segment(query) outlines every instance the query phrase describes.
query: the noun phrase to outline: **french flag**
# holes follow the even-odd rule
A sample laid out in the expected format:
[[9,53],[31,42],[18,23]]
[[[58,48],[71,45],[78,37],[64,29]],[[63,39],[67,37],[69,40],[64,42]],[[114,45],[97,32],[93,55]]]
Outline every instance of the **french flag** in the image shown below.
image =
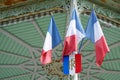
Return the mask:
[[82,61],[81,63],[82,59],[81,54],[72,54],[68,56],[66,56],[68,55],[64,56],[63,61],[63,70],[64,74],[68,74],[72,75],[76,73],[80,73],[82,70]]
[[90,18],[89,18],[86,30],[86,37],[92,41],[95,45],[96,60],[97,67],[98,66],[100,66],[101,65],[103,61],[105,56],[107,53],[108,52],[110,51],[105,38],[101,28],[98,20],[96,15],[94,11],[94,8],[91,13]]
[[77,11],[75,8],[72,13],[72,15],[69,26],[68,27],[68,28],[64,42],[63,55],[64,56],[65,55],[69,55],[73,52],[77,51],[77,45],[82,39],[83,38],[85,37],[85,33],[83,28],[81,24],[78,16]]
[[[73,74],[81,72],[81,68],[82,70],[81,65],[82,67],[81,60],[81,54],[75,54],[76,51],[77,53],[77,44],[85,37],[85,33],[83,28],[81,24],[78,16],[77,11],[75,8],[72,13],[72,14],[69,26],[68,27],[68,28],[64,42],[63,55],[62,53],[63,57],[63,70],[64,74]],[[71,62],[72,60],[72,64]]]
[[55,23],[54,20],[53,16],[50,21],[50,22],[46,36],[44,44],[42,51],[40,60],[43,65],[44,63],[44,65],[51,62],[52,61],[51,57],[52,59],[52,49],[56,47],[60,42],[61,44],[61,38]]

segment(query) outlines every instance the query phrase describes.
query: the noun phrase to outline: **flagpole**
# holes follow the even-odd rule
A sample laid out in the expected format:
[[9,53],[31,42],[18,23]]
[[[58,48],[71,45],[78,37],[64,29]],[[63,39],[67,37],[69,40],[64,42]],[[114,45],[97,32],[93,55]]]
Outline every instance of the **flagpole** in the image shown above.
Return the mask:
[[[71,7],[70,16],[72,16],[72,12],[75,7],[76,10],[77,6],[76,7],[77,3],[76,5],[77,1],[75,0],[71,0]],[[72,75],[72,80],[78,80],[78,73],[77,75],[76,73]],[[77,52],[73,52],[73,54],[77,54]],[[70,21],[70,20],[69,19],[69,21]],[[74,66],[73,65],[73,67],[74,67]]]

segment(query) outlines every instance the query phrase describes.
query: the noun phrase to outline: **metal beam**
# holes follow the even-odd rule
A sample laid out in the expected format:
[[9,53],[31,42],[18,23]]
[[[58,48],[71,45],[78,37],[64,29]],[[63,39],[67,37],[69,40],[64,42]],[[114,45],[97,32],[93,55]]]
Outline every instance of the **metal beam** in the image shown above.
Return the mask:
[[81,50],[89,44],[90,44],[90,40],[89,40],[85,42],[82,47]]
[[[46,77],[46,75],[44,76],[40,75],[42,76],[40,76],[35,80],[48,80]],[[48,79],[50,80],[52,79]]]
[[[0,68],[20,68],[25,67],[30,68],[34,68],[34,65],[24,65],[24,66],[16,64],[0,64]],[[39,67],[41,66],[36,66]]]
[[16,64],[0,64],[0,68],[21,68],[21,66]]
[[0,27],[0,32],[1,32],[10,38],[21,44],[25,47],[31,50],[38,52],[36,49],[35,49],[30,45],[26,43],[22,40],[9,32],[1,28]]
[[[58,58],[57,54],[54,53],[57,52],[55,53],[60,52],[55,50],[61,46],[59,45],[57,46],[53,49],[53,54],[54,58]],[[61,52],[62,54],[62,51]]]
[[90,77],[96,80],[104,80],[96,77],[96,76],[92,76]]
[[[114,11],[118,13],[120,13],[120,12],[119,8],[116,8],[116,6],[111,6],[113,3],[109,3],[109,1],[104,4],[104,3],[99,0],[98,1],[94,0],[87,0],[93,3],[98,4],[100,6],[109,8],[109,9]],[[119,5],[115,3],[113,4],[115,5]],[[106,1],[107,1],[108,0],[106,0]]]
[[[32,71],[27,68],[25,67],[27,66],[23,66],[19,68],[21,68],[21,69],[29,72],[29,74],[34,74],[39,76],[40,77],[44,77],[37,72]],[[29,66],[29,68],[31,67],[35,67],[33,66]],[[13,78],[12,76],[11,78]],[[16,78],[16,77],[15,76],[15,78]]]
[[120,71],[114,70],[100,70],[92,69],[89,71],[98,72],[102,74],[103,73],[111,73],[116,74],[120,74]]
[[45,37],[42,31],[37,22],[33,19],[31,21],[34,26],[38,32],[41,36],[44,41]]
[[3,78],[0,78],[2,80],[8,80],[9,78],[9,80],[12,79],[13,79],[26,76],[31,75],[29,71],[28,73],[26,73],[19,75],[12,76]]
[[120,41],[118,41],[114,43],[109,46],[110,49],[115,47],[120,46]]
[[83,57],[87,59],[94,56],[95,56],[95,55],[94,51],[88,53],[91,53],[86,55]]
[[[39,72],[35,72],[28,69],[28,68],[23,67],[20,69],[30,72],[30,74],[35,74],[31,76],[33,77],[33,80],[35,80],[34,76],[37,75],[41,78],[45,76],[39,74]],[[32,79],[31,78],[31,80],[32,80]]]
[[33,50],[29,50],[30,54],[31,54],[34,65],[34,69],[32,77],[32,80],[34,80],[36,71],[37,71],[37,62],[35,61],[35,57],[32,51]]
[[87,79],[89,80],[90,78],[90,73],[89,73],[92,66],[95,65],[95,57],[92,62],[90,64],[87,70]]
[[19,38],[7,31],[1,28],[0,27],[0,32],[1,32],[10,38],[16,41],[24,46],[29,49],[33,48],[32,47]]
[[118,58],[116,59],[104,60],[104,64],[105,63],[111,62],[109,63],[116,62],[120,62],[120,59]]
[[[38,61],[39,60],[39,56],[38,58],[29,60],[29,61],[24,62],[19,65],[23,66],[29,64],[31,62],[33,62],[33,60]],[[31,64],[31,66],[32,66],[32,65]],[[33,66],[34,66],[34,65],[33,64]]]
[[20,57],[24,59],[29,59],[30,60],[32,58],[21,55],[15,53],[2,50],[0,50],[0,54],[2,51],[3,54],[12,55],[18,57]]

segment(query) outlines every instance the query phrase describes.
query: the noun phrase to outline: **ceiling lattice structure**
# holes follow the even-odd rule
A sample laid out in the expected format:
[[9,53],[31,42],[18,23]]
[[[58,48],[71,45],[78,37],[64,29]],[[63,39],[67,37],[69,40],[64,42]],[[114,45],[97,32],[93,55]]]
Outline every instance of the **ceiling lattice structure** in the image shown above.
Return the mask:
[[[19,15],[19,12],[17,15],[19,16],[12,17],[8,17],[8,16],[0,19],[0,70],[0,80],[60,80],[60,79],[64,80],[68,80],[68,78],[66,77],[61,78],[55,75],[51,75],[46,72],[41,64],[39,60],[41,54],[41,50],[43,46],[44,41],[47,30],[51,16],[50,13],[53,12],[53,15],[57,26],[59,31],[63,41],[65,39],[64,38],[66,30],[66,26],[68,25],[69,19],[69,10],[70,2],[71,1],[67,0],[62,2],[62,8],[59,4],[60,7],[55,7],[57,4],[52,7],[48,7],[47,11],[43,9],[43,11],[41,8],[40,12],[34,12],[30,15],[28,12],[25,14]],[[102,9],[101,4],[97,5],[96,3],[96,7],[100,8],[101,10],[96,10],[97,8],[95,9],[98,15],[100,22],[103,31],[110,49],[110,53],[107,54],[101,67],[97,67],[95,63],[95,58],[94,45],[88,40],[84,40],[81,53],[83,57],[82,61],[83,71],[79,74],[79,78],[82,80],[119,80],[120,78],[119,73],[120,75],[120,29],[119,16],[117,11],[112,14],[116,14],[117,18],[114,15],[112,19],[110,16],[103,15],[101,11],[101,14],[100,11],[105,9]],[[86,28],[87,20],[88,22],[89,14],[90,10],[88,6],[83,9],[79,6],[79,11],[83,10],[82,11],[82,15],[81,13],[80,16],[81,22],[84,28]],[[62,50],[62,46],[61,44],[55,48],[53,52],[53,60],[56,59],[60,59],[61,57]],[[84,5],[92,2],[90,2],[83,2],[82,7],[86,6]],[[50,0],[45,0],[49,2],[45,2],[45,3],[49,4]],[[78,0],[78,4],[82,1]],[[112,22],[109,25],[108,22]],[[64,3],[65,4],[67,5],[65,7]],[[39,3],[42,4],[42,3],[43,2]],[[14,5],[11,6],[14,7]],[[108,8],[110,7],[105,7]]]

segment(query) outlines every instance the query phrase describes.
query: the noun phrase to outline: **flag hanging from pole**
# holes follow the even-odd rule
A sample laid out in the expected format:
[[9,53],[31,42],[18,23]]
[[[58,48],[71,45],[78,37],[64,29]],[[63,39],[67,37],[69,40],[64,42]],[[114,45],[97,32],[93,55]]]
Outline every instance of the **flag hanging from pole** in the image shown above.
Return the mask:
[[63,52],[63,56],[66,55],[70,55],[71,53],[76,51],[77,53],[77,45],[82,39],[83,38],[85,37],[85,33],[83,28],[80,22],[76,9],[74,9],[72,13],[72,15],[69,26],[68,25],[68,29],[65,37],[64,44]]
[[95,45],[96,58],[96,62],[97,66],[100,66],[101,65],[103,61],[105,56],[107,53],[108,52],[110,51],[107,44],[106,40],[103,33],[98,20],[96,15],[94,11],[94,8],[91,13],[90,18],[89,18],[86,30],[86,37],[92,41]]
[[65,39],[64,43],[63,54],[62,53],[63,57],[63,70],[64,74],[71,74],[71,75],[76,73],[80,73],[82,70],[81,55],[82,54],[74,54],[74,52],[77,53],[77,44],[85,37],[85,33],[83,28],[80,22],[79,17],[77,13],[77,11],[75,8],[72,13],[72,14],[69,26],[68,27],[68,28]]
[[55,23],[54,20],[53,16],[50,21],[50,22],[46,36],[44,44],[42,51],[40,60],[42,64],[46,64],[51,62],[52,61],[51,57],[52,59],[52,49],[56,47],[61,41],[61,38]]
[[82,59],[81,54],[70,54],[72,55],[67,55],[63,57],[63,70],[64,74],[68,74],[72,75],[76,73],[80,73],[82,70],[82,61],[81,63]]

